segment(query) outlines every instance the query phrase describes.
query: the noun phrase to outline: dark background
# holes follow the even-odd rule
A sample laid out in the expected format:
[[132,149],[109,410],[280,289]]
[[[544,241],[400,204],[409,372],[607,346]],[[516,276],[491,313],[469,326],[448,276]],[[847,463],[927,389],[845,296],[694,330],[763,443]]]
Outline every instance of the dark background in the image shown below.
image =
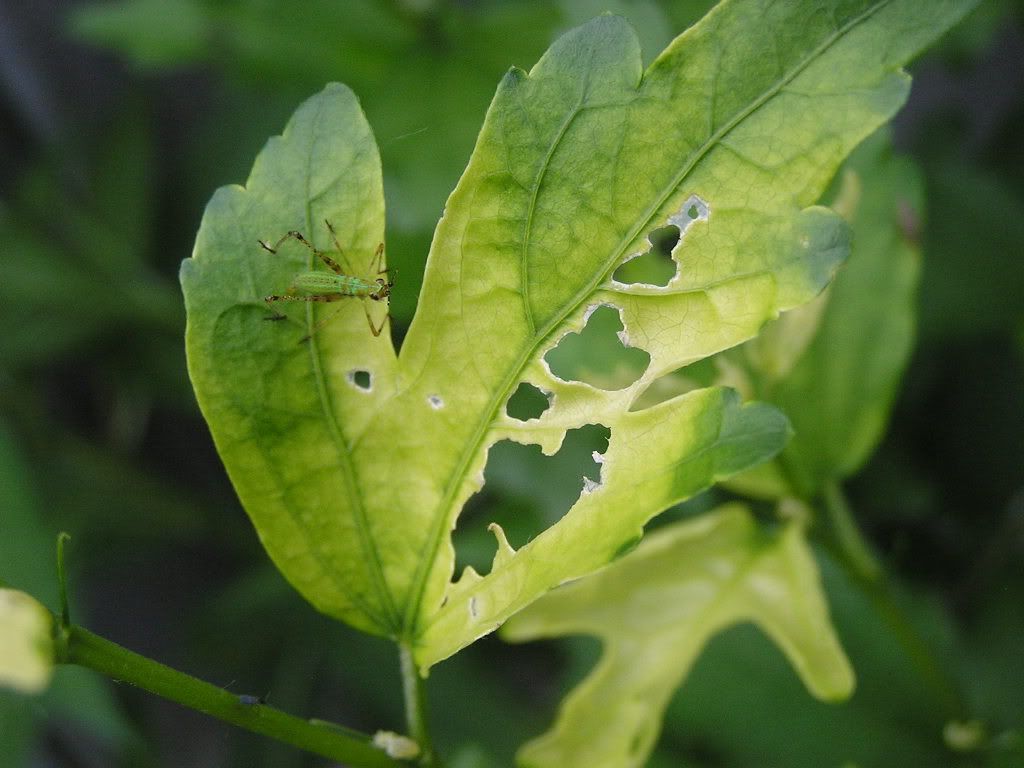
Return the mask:
[[[188,385],[182,343],[184,317],[176,270],[189,253],[203,208],[216,186],[243,181],[256,153],[301,101],[334,79],[358,93],[381,147],[388,207],[388,252],[401,277],[391,304],[398,338],[411,317],[433,226],[466,161],[496,83],[510,64],[529,68],[558,33],[606,9],[625,14],[638,29],[648,59],[706,10],[707,2],[505,2],[210,0],[0,2],[0,577],[55,606],[54,538],[68,530],[73,619],[108,638],[190,673],[303,716],[329,718],[365,730],[402,727],[397,659],[389,643],[362,636],[313,612],[272,569],[224,474]],[[895,123],[895,144],[921,164],[928,185],[919,338],[884,444],[848,488],[856,515],[891,574],[903,616],[922,640],[920,654],[908,654],[869,600],[823,554],[821,562],[836,624],[859,675],[858,693],[841,706],[811,700],[776,648],[751,628],[738,627],[715,639],[672,704],[654,766],[793,766],[994,766],[1024,766],[1024,89],[1024,10],[1020,3],[990,1],[916,64],[912,99]],[[312,766],[321,761],[78,669],[60,669],[52,690],[35,700],[0,691],[0,766]],[[547,727],[559,697],[597,657],[597,643],[585,640],[512,647],[490,637],[434,670],[428,685],[437,740],[453,766],[509,765],[516,745]],[[459,556],[472,562],[486,513],[538,528],[575,498],[590,449],[586,435],[551,460],[517,449],[495,451],[485,491],[469,508]],[[979,748],[957,753],[943,739],[944,711],[935,698],[936,685],[952,689],[959,710],[985,723]]]

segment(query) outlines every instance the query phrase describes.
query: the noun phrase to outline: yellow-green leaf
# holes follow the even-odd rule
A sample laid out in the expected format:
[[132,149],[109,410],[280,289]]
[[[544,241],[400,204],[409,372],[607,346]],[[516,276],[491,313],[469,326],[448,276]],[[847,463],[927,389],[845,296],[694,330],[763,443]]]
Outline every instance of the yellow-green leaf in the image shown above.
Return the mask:
[[[259,156],[245,187],[222,188],[208,205],[191,259],[181,267],[188,312],[187,351],[192,382],[228,472],[267,549],[285,576],[319,609],[364,630],[404,640],[423,669],[471,642],[559,583],[604,565],[637,541],[645,521],[682,498],[774,455],[787,439],[787,422],[771,407],[746,405],[721,388],[694,392],[642,410],[639,397],[673,370],[749,339],[771,318],[816,296],[848,253],[849,229],[836,213],[814,205],[844,157],[901,106],[909,83],[899,66],[957,19],[971,3],[942,0],[924,11],[909,0],[860,0],[823,10],[818,3],[727,0],[675,41],[644,71],[636,37],[622,18],[604,16],[562,36],[529,72],[512,69],[499,86],[468,167],[448,203],[433,240],[417,314],[397,358],[387,334],[371,336],[364,311],[380,323],[385,307],[359,298],[271,309],[262,298],[285,291],[300,270],[329,268],[293,237],[271,254],[258,245],[298,229],[319,250],[335,249],[326,221],[337,231],[346,274],[372,279],[372,255],[384,236],[381,173],[374,141],[352,92],[336,84],[309,100]],[[449,535],[465,502],[480,486],[488,448],[504,438],[557,451],[567,430],[598,423],[611,431],[600,480],[562,520],[516,552],[500,538],[494,566],[485,577],[469,572],[452,584],[455,557]],[[612,307],[622,320],[622,342],[642,350],[649,362],[633,384],[613,392],[556,377],[544,356],[601,306]],[[665,287],[619,283],[611,277],[622,264],[647,250],[649,235],[667,225],[681,232],[672,257],[677,273]],[[506,403],[523,382],[546,392],[551,404],[539,419],[521,422],[506,415]]]
[[633,552],[598,573],[553,591],[510,620],[501,631],[504,639],[518,641],[577,634],[595,635],[603,641],[603,655],[589,676],[565,698],[553,729],[522,748],[517,763],[532,768],[623,768],[644,765],[660,730],[661,716],[669,700],[710,638],[735,622],[753,621],[781,648],[813,695],[830,701],[850,695],[854,684],[853,673],[831,626],[817,568],[798,523],[772,531],[761,529],[744,506],[735,504],[652,533]]
[[54,665],[53,616],[44,606],[27,594],[17,590],[0,588],[0,685],[27,693],[39,693],[46,689],[52,676]]

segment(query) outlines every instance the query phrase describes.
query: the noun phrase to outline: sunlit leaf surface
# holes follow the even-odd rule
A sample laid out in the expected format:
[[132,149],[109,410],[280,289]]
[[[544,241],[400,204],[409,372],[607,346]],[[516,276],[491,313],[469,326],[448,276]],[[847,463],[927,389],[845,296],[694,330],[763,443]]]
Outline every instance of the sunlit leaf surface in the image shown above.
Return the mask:
[[[600,17],[560,38],[529,73],[513,68],[499,86],[472,157],[436,231],[417,313],[397,358],[387,335],[371,336],[364,312],[380,323],[386,307],[360,299],[268,309],[262,297],[287,290],[296,273],[323,264],[295,239],[270,254],[257,244],[297,229],[320,250],[334,250],[326,221],[337,231],[346,273],[365,277],[383,235],[381,176],[374,140],[351,91],[335,84],[307,102],[260,156],[246,185],[218,191],[207,209],[192,258],[181,268],[189,317],[187,341],[190,374],[219,451],[268,551],[287,578],[319,609],[363,629],[408,641],[425,668],[492,630],[551,587],[605,565],[635,543],[651,516],[720,479],[765,460],[781,449],[789,427],[776,410],[742,403],[726,389],[704,389],[637,410],[639,396],[668,372],[751,338],[768,319],[817,295],[848,252],[849,229],[836,213],[814,205],[844,157],[903,103],[909,80],[898,67],[961,15],[962,3],[935,3],[925,19],[911,2],[852,2],[824,13],[817,3],[769,4],[727,1],[670,45],[645,72],[634,32],[617,17]],[[488,575],[467,572],[454,584],[450,533],[465,501],[479,488],[487,449],[504,438],[556,451],[567,430],[598,423],[611,430],[600,477],[561,520],[516,552],[498,534],[499,550]],[[556,378],[542,358],[567,334],[578,332],[601,305],[620,316],[623,344],[643,351],[649,361],[635,381],[617,390]],[[648,235],[668,225],[680,230],[672,256],[677,271],[666,286],[616,283],[611,276],[622,263],[649,250]],[[522,422],[505,414],[505,404],[524,381],[547,394],[551,406],[537,419]]]

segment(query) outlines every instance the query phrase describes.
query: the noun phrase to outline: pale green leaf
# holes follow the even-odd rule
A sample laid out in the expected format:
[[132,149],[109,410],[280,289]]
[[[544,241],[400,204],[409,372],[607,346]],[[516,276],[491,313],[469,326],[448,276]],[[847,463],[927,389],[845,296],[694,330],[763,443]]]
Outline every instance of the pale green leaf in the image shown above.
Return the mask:
[[[667,505],[777,453],[787,434],[786,420],[765,406],[745,406],[723,389],[694,392],[646,410],[630,410],[644,391],[669,372],[750,338],[768,319],[817,295],[848,251],[848,228],[834,212],[813,205],[846,154],[900,106],[908,81],[897,67],[960,13],[944,2],[923,17],[906,1],[853,3],[826,15],[813,3],[770,4],[741,0],[725,3],[668,47],[644,73],[636,37],[621,18],[602,17],[560,38],[529,73],[512,69],[498,88],[470,162],[435,233],[417,314],[396,360],[386,334],[372,338],[359,300],[287,308],[287,319],[274,323],[261,297],[285,290],[294,274],[316,260],[294,240],[270,255],[256,244],[298,228],[321,249],[331,248],[325,218],[336,227],[352,271],[364,276],[383,224],[379,161],[368,128],[349,90],[335,84],[305,104],[259,157],[247,185],[218,191],[206,211],[193,258],[181,269],[189,314],[188,364],[199,401],[235,486],[281,572],[318,608],[363,629],[410,641],[424,668],[478,638],[553,586],[608,563],[639,538],[643,524]],[[564,518],[516,553],[502,541],[489,575],[466,574],[452,586],[454,554],[449,536],[464,502],[479,488],[489,445],[506,438],[556,452],[567,430],[599,422],[611,431],[600,479]],[[625,342],[642,350],[651,360],[635,383],[611,392],[553,376],[544,355],[603,304],[619,312]],[[648,234],[668,223],[683,232],[673,254],[679,272],[667,287],[618,284],[610,278],[619,265],[646,250]],[[549,394],[552,405],[539,419],[522,422],[505,415],[506,402],[524,381]]]
[[[274,255],[263,250],[256,240],[275,241],[290,230],[301,230],[324,250],[330,248],[325,221],[330,221],[349,257],[351,274],[364,275],[374,250],[383,239],[383,197],[380,166],[375,143],[353,93],[334,84],[300,108],[281,137],[271,140],[258,158],[246,187],[222,187],[208,204],[192,258],[181,265],[188,320],[186,340],[190,377],[226,468],[271,557],[296,588],[317,607],[371,632],[394,625],[395,606],[389,595],[380,553],[390,551],[390,541],[375,538],[373,528],[391,524],[368,515],[366,473],[356,469],[361,465],[384,464],[400,458],[360,451],[360,437],[373,428],[374,413],[389,400],[396,385],[394,352],[386,334],[372,337],[358,299],[327,306],[322,316],[339,313],[304,342],[316,326],[310,303],[284,308],[286,320],[268,321],[277,316],[263,301],[265,295],[284,292],[297,272],[311,268],[315,259],[296,241],[285,242]],[[354,371],[373,371],[365,390],[355,379]]]
[[[528,75],[512,71],[493,101],[476,151],[436,233],[420,307],[402,352],[402,364],[415,371],[412,397],[446,393],[451,370],[465,372],[459,422],[441,421],[424,434],[423,446],[451,445],[451,470],[441,457],[434,465],[447,524],[438,533],[438,554],[420,603],[429,623],[417,650],[421,664],[430,664],[494,628],[545,589],[600,565],[598,554],[629,545],[642,523],[679,497],[650,486],[663,465],[652,454],[672,455],[673,432],[631,432],[621,411],[661,376],[754,334],[767,318],[815,296],[847,249],[847,230],[832,211],[808,206],[819,198],[842,158],[900,105],[908,82],[897,66],[966,10],[948,4],[931,9],[926,23],[910,2],[856,3],[823,15],[816,4],[726,2],[675,42],[643,73],[634,37],[619,19],[604,17],[562,37]],[[503,436],[555,450],[565,429],[598,422],[612,429],[601,488],[516,554],[502,544],[490,574],[482,579],[470,572],[445,594],[439,589],[450,565],[446,534],[484,461],[476,447]],[[639,380],[627,389],[609,393],[558,381],[537,359],[563,335],[580,330],[589,311],[603,303],[619,308],[626,340],[650,354],[650,363]],[[645,251],[648,233],[672,222],[683,232],[673,254],[679,273],[664,289],[617,285],[608,277],[624,260]],[[550,394],[554,405],[538,420],[507,431],[490,421],[523,380]],[[715,439],[704,438],[683,449],[698,454],[710,451]],[[614,474],[621,454],[637,457],[626,473]],[[692,401],[676,399],[665,412],[694,406]],[[441,600],[442,609],[430,618],[430,606]]]
[[746,620],[754,623],[781,648],[811,692],[822,700],[847,697],[854,686],[853,672],[831,627],[817,569],[799,524],[792,523],[773,531],[761,530],[743,505],[734,504],[651,533],[633,552],[598,573],[554,590],[511,619],[501,631],[504,639],[516,641],[576,634],[595,635],[603,640],[603,655],[591,674],[566,697],[552,730],[522,748],[517,763],[532,768],[620,768],[643,765],[658,736],[663,710],[708,640],[726,627]]
[[[584,490],[579,500],[559,522],[517,551],[512,551],[498,527],[494,528],[500,544],[491,572],[483,578],[469,568],[446,595],[446,603],[422,637],[423,646],[429,648],[428,663],[451,654],[471,640],[490,631],[541,594],[565,580],[584,575],[615,559],[641,539],[643,524],[656,513],[691,496],[717,480],[764,460],[784,444],[789,426],[777,411],[759,404],[741,405],[735,391],[715,388],[700,390],[642,411],[600,418],[612,428],[612,439],[601,459],[600,485]],[[545,434],[536,427],[538,440]]]
[[26,693],[39,693],[45,690],[49,684],[54,669],[53,617],[49,610],[29,595],[17,590],[0,588],[0,685]]

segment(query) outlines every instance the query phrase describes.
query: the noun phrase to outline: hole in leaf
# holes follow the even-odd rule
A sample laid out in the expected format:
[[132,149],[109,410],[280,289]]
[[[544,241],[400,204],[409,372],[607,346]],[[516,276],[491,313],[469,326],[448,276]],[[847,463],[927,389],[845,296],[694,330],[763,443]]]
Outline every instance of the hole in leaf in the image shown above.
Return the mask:
[[691,195],[683,204],[678,213],[669,218],[670,222],[679,226],[685,232],[691,224],[699,220],[708,220],[710,216],[710,208],[706,202],[696,195]]
[[543,391],[533,385],[523,381],[509,399],[506,408],[506,412],[509,417],[522,421],[526,421],[538,418],[550,407],[550,401]]
[[359,389],[367,392],[371,390],[372,386],[372,376],[370,372],[365,370],[354,370],[349,372],[347,377],[350,384]]
[[677,272],[677,265],[670,254],[680,240],[680,228],[674,224],[652,231],[648,237],[651,246],[647,252],[631,259],[619,266],[613,275],[613,280],[626,285],[639,284],[666,287]]
[[556,522],[576,503],[586,483],[599,484],[601,467],[592,454],[607,452],[610,429],[598,423],[567,431],[562,447],[554,456],[544,456],[537,445],[523,445],[506,440],[491,446],[484,474],[485,484],[481,492],[470,499],[460,518],[453,536],[458,562],[457,573],[470,564],[480,573],[489,572],[496,548],[496,538],[486,527],[493,521],[502,527],[511,546],[518,549]]
[[562,338],[558,344],[545,355],[545,360],[553,374],[565,381],[580,381],[603,390],[618,390],[628,387],[640,378],[650,361],[650,355],[642,349],[626,346],[619,335],[623,327],[618,311],[613,307],[605,305],[600,307],[592,313],[581,333],[571,333]]
[[428,403],[434,410],[438,410],[444,407],[444,401],[440,396],[436,395],[430,395],[427,399]]
[[644,410],[684,393],[697,389],[713,385],[719,376],[719,372],[713,358],[706,358],[661,376],[651,382],[630,407],[630,411]]

